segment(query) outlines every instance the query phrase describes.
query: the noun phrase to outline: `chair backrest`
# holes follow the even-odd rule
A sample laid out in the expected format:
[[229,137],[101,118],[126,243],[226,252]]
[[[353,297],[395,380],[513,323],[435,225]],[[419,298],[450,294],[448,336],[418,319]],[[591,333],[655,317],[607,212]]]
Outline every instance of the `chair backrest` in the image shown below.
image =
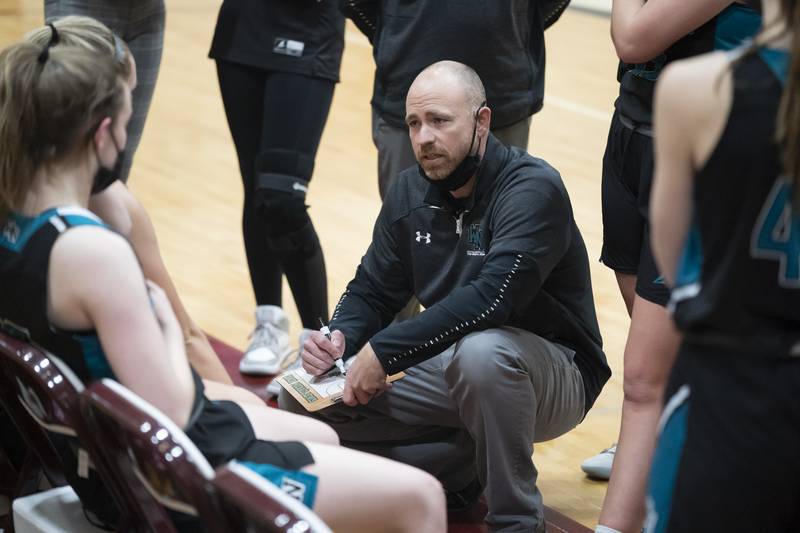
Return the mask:
[[160,511],[164,522],[169,525],[169,520],[157,504],[154,509],[142,509],[140,501],[128,486],[121,482],[115,471],[98,450],[97,441],[85,422],[80,406],[84,384],[61,359],[28,342],[0,331],[0,400],[26,442],[38,458],[46,475],[53,486],[71,484],[82,500],[91,502],[99,520],[134,531],[145,531],[143,516],[154,521]]
[[219,469],[213,483],[216,489],[222,512],[228,521],[231,531],[265,531],[273,533],[331,533],[331,529],[310,509],[284,492],[278,487],[244,466],[233,461],[227,465]]
[[[143,488],[154,502],[179,515],[172,514],[178,529],[187,528],[179,518],[187,518],[189,524],[211,531],[224,531],[212,492],[213,469],[206,459],[184,432],[165,415],[143,399],[117,382],[105,379],[92,384],[81,397],[81,407],[87,424],[102,444],[101,454],[112,464],[128,485]],[[197,522],[189,517],[198,517]]]
[[68,484],[62,460],[47,433],[71,437],[76,437],[79,420],[79,395],[84,386],[63,362],[31,344],[0,331],[0,373],[2,381],[0,385],[0,401],[22,436],[41,462],[43,469],[51,484],[58,486]]

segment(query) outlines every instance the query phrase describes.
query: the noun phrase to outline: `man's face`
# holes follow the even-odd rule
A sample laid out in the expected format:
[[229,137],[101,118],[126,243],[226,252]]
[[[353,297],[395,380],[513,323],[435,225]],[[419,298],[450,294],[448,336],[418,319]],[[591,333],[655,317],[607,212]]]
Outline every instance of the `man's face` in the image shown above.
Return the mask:
[[406,122],[409,129],[410,139],[416,158],[429,178],[437,180],[447,177],[466,156],[471,144],[475,118],[473,110],[469,109],[464,91],[446,79],[418,79],[409,90],[406,102]]

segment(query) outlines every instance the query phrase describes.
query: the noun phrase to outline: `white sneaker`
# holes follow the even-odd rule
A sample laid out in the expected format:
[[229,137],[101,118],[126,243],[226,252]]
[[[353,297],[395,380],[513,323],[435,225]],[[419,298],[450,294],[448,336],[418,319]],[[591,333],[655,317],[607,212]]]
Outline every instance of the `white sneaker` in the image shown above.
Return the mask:
[[617,443],[609,447],[598,454],[585,460],[581,465],[581,469],[589,476],[593,478],[608,480],[610,477],[615,454],[617,447]]
[[[291,356],[286,358],[283,368],[281,368],[280,373],[282,373],[297,369],[302,366],[302,359],[300,356],[304,342],[313,330],[304,328],[299,337],[299,348],[291,351]],[[281,388],[276,379],[274,379],[267,385],[266,389],[267,393],[272,396],[278,396]]]
[[239,369],[243,374],[264,375],[272,375],[279,372],[285,360],[292,353],[289,344],[289,319],[279,306],[265,305],[256,307],[256,327],[249,337],[251,342],[240,362]]

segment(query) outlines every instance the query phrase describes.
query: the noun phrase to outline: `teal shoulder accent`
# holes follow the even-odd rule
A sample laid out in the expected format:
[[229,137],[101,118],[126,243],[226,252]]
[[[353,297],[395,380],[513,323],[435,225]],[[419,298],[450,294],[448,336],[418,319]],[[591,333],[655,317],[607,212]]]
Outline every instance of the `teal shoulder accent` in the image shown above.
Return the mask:
[[697,226],[694,223],[690,228],[676,275],[675,288],[692,284],[700,281],[702,270],[703,257],[701,237]]
[[80,345],[89,371],[93,380],[98,380],[104,378],[116,379],[98,339],[97,335],[92,333],[82,334],[76,333],[72,336]]
[[759,57],[764,61],[767,66],[780,81],[783,84],[785,84],[789,66],[790,56],[788,50],[783,50],[767,48],[760,48],[758,51]]
[[[34,217],[29,217],[15,213],[11,213],[3,225],[0,234],[0,246],[18,252],[23,249],[32,236],[55,217],[61,217],[69,226],[90,225],[108,227],[103,221],[86,209],[77,207],[59,207],[49,209]],[[59,227],[57,219],[53,223],[63,232],[63,223]]]
[[15,213],[11,213],[3,226],[0,236],[0,246],[11,250],[17,252],[23,249],[32,236],[43,226],[48,223],[51,217],[56,213],[56,209],[50,209],[34,217],[29,217]]
[[107,227],[103,221],[93,213],[85,208],[73,206],[66,206],[56,209],[57,213],[65,222],[71,226],[90,225],[105,227]]
[[732,4],[718,15],[716,24],[714,50],[731,50],[741,45],[746,41],[754,37],[761,27],[762,19],[760,14],[755,10],[739,4]]
[[102,221],[96,218],[93,218],[82,215],[64,215],[63,218],[70,226],[91,225],[103,227],[108,227]]

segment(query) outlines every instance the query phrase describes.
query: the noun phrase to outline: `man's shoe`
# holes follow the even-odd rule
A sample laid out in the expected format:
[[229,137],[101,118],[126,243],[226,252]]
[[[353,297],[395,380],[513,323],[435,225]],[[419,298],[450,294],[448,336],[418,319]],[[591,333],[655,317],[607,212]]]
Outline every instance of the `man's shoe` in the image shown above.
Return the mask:
[[610,477],[617,445],[616,443],[598,454],[585,460],[581,465],[581,469],[589,476],[597,479],[608,480]]
[[250,336],[251,342],[240,362],[239,369],[243,374],[262,375],[273,375],[279,372],[284,362],[291,352],[289,345],[289,319],[279,306],[265,305],[256,307],[256,326]]
[[462,512],[468,510],[475,504],[483,493],[483,489],[478,479],[476,478],[464,488],[458,491],[451,491],[445,490],[447,512]]
[[[313,330],[304,328],[299,337],[299,346],[297,350],[292,350],[290,356],[286,358],[285,363],[279,372],[282,373],[294,370],[302,366],[302,360],[301,355],[304,342]],[[267,393],[272,396],[278,396],[280,392],[281,387],[274,378],[267,386],[266,389]]]

